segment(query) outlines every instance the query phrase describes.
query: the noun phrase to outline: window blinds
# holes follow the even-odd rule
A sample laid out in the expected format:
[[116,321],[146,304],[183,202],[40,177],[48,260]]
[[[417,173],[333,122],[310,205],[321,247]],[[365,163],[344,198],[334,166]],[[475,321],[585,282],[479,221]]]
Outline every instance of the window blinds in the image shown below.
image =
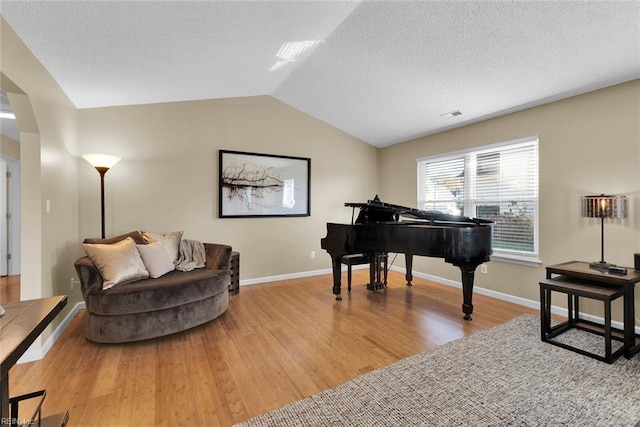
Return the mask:
[[445,155],[417,159],[418,209],[434,210],[446,213],[486,219],[494,221],[493,232],[493,248],[495,254],[519,257],[538,256],[538,137],[530,138],[482,147],[471,150],[452,153]]

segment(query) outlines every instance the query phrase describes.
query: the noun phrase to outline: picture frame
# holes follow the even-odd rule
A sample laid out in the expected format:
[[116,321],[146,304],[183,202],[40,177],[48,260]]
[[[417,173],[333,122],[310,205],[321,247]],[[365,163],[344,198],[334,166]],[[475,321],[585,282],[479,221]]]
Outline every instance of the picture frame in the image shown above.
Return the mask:
[[225,150],[219,150],[219,218],[276,217],[299,217],[310,216],[311,162],[310,158],[277,155]]

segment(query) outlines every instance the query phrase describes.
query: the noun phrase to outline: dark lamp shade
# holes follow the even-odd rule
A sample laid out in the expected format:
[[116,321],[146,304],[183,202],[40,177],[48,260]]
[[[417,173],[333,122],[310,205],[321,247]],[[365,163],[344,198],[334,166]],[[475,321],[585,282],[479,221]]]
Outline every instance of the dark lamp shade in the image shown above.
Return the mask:
[[603,195],[584,196],[582,197],[581,210],[581,217],[602,218],[626,218],[627,214],[627,199],[625,196],[607,195],[601,194]]

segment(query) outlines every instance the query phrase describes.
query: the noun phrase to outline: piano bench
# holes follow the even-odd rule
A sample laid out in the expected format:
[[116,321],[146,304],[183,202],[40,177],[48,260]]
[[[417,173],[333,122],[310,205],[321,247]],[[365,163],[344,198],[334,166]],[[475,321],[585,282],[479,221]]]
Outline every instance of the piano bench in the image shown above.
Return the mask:
[[[384,285],[386,285],[386,271],[388,256],[385,252],[385,254],[377,254],[373,255],[365,254],[358,254],[346,255],[342,257],[342,264],[347,265],[347,275],[348,291],[351,292],[352,276],[352,265],[359,265],[370,264],[370,269],[374,269],[376,265],[380,268],[381,266],[380,261],[384,261]],[[375,276],[375,277],[380,278],[379,270]]]
[[[610,364],[624,352],[624,345],[612,353],[612,340],[625,342],[621,331],[611,326],[611,302],[624,294],[623,287],[609,287],[587,282],[578,282],[564,276],[560,276],[553,279],[547,279],[539,282],[540,288],[541,322],[541,340],[552,344]],[[553,338],[573,328],[578,329],[604,337],[605,345],[604,356],[587,351],[556,340]],[[580,318],[579,307],[579,297],[601,300],[604,304],[604,325],[589,321]],[[551,322],[551,291],[567,294],[568,320],[552,327]]]

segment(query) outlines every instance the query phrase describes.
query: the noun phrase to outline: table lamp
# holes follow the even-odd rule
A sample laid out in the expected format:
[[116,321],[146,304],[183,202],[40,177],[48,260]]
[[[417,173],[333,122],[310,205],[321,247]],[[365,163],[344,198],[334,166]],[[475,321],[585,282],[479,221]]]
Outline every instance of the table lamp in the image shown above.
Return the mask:
[[627,215],[627,200],[625,196],[609,195],[600,194],[602,195],[595,195],[583,196],[581,202],[581,217],[601,218],[601,257],[600,261],[590,262],[590,267],[603,269],[607,269],[613,265],[604,261],[604,222],[605,218],[625,218]]

